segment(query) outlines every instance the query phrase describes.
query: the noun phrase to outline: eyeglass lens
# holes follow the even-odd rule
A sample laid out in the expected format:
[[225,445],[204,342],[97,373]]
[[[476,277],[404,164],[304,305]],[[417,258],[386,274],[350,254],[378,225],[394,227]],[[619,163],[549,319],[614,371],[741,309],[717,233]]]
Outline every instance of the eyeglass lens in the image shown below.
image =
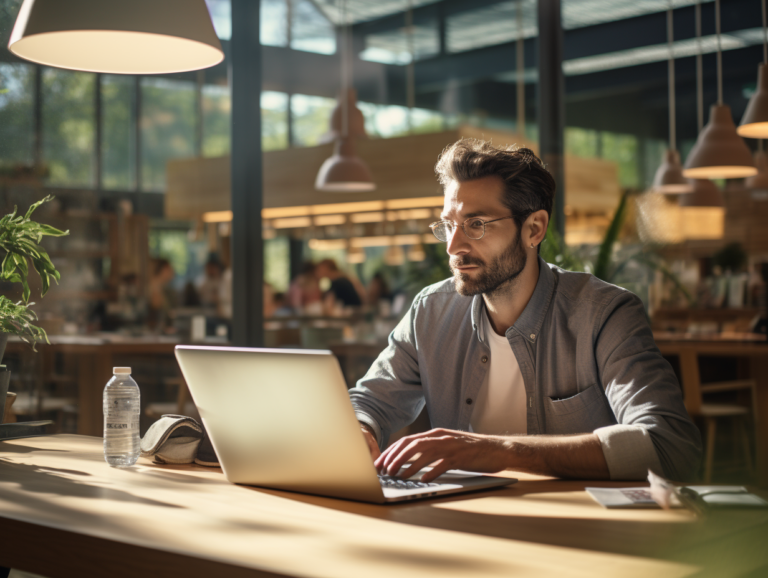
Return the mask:
[[[481,219],[471,218],[465,221],[462,226],[468,238],[475,240],[482,238],[485,232],[485,224]],[[437,239],[443,242],[447,242],[453,234],[456,226],[452,222],[442,221],[433,226],[433,232]]]

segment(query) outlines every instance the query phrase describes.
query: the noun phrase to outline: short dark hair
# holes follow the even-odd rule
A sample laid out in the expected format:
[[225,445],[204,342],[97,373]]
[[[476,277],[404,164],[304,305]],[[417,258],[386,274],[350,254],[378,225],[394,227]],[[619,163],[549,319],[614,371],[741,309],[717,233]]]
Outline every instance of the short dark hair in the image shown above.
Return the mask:
[[503,181],[505,193],[503,201],[511,212],[519,231],[529,215],[539,210],[545,210],[551,219],[556,184],[553,177],[546,169],[540,159],[528,148],[519,148],[514,145],[506,146],[494,146],[490,142],[478,139],[463,138],[443,150],[435,167],[435,171],[442,186],[446,188],[453,182],[464,182],[497,175]]

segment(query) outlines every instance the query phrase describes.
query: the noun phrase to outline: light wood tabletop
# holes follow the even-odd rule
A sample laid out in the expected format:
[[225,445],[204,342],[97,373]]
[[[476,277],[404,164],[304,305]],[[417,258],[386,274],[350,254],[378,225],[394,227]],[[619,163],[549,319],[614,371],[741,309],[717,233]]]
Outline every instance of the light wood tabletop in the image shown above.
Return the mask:
[[739,576],[768,565],[768,555],[763,547],[768,538],[768,512],[755,510],[714,513],[702,520],[683,510],[606,510],[591,500],[583,488],[590,485],[622,486],[610,483],[565,481],[513,473],[521,481],[510,488],[386,507],[229,484],[218,469],[189,466],[158,466],[143,458],[133,468],[113,469],[102,460],[102,439],[68,434],[0,442],[0,565],[51,576],[209,576],[384,577],[615,576],[630,577]]

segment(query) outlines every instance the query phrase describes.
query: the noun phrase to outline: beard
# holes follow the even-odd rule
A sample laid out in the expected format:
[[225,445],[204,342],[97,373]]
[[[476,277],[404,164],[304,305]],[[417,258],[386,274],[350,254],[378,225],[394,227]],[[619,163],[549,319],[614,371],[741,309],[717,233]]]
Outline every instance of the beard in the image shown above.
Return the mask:
[[[466,257],[449,262],[454,276],[454,282],[457,292],[463,296],[471,296],[479,294],[491,295],[500,290],[505,290],[511,287],[526,265],[527,261],[527,255],[521,241],[521,235],[519,231],[516,239],[497,257],[487,264],[480,258]],[[470,275],[461,272],[455,267],[473,265],[483,268],[473,280]]]

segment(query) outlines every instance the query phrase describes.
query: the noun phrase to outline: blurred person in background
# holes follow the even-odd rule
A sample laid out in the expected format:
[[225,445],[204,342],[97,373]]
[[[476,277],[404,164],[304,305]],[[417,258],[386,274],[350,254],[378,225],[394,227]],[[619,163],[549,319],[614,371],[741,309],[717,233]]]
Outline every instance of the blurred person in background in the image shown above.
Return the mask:
[[223,280],[224,267],[218,257],[215,253],[211,253],[206,261],[203,274],[196,280],[196,287],[200,303],[202,307],[218,308],[220,297],[220,293]]
[[363,298],[364,292],[357,282],[357,285],[339,269],[337,263],[332,259],[324,259],[315,267],[315,276],[319,282],[321,279],[326,278],[330,280],[330,287],[323,297],[323,301],[325,306],[326,311],[333,311],[336,303],[340,303],[345,307],[358,307],[363,305]]
[[170,330],[170,310],[177,305],[177,296],[172,287],[171,283],[175,277],[175,272],[170,262],[163,258],[157,258],[152,261],[152,275],[149,281],[149,295],[148,322],[151,328],[160,331],[166,332]]
[[287,296],[287,303],[295,312],[300,313],[305,312],[309,308],[316,307],[319,311],[322,298],[322,294],[319,285],[318,279],[315,275],[315,264],[310,261],[303,263],[301,273],[291,281]]

